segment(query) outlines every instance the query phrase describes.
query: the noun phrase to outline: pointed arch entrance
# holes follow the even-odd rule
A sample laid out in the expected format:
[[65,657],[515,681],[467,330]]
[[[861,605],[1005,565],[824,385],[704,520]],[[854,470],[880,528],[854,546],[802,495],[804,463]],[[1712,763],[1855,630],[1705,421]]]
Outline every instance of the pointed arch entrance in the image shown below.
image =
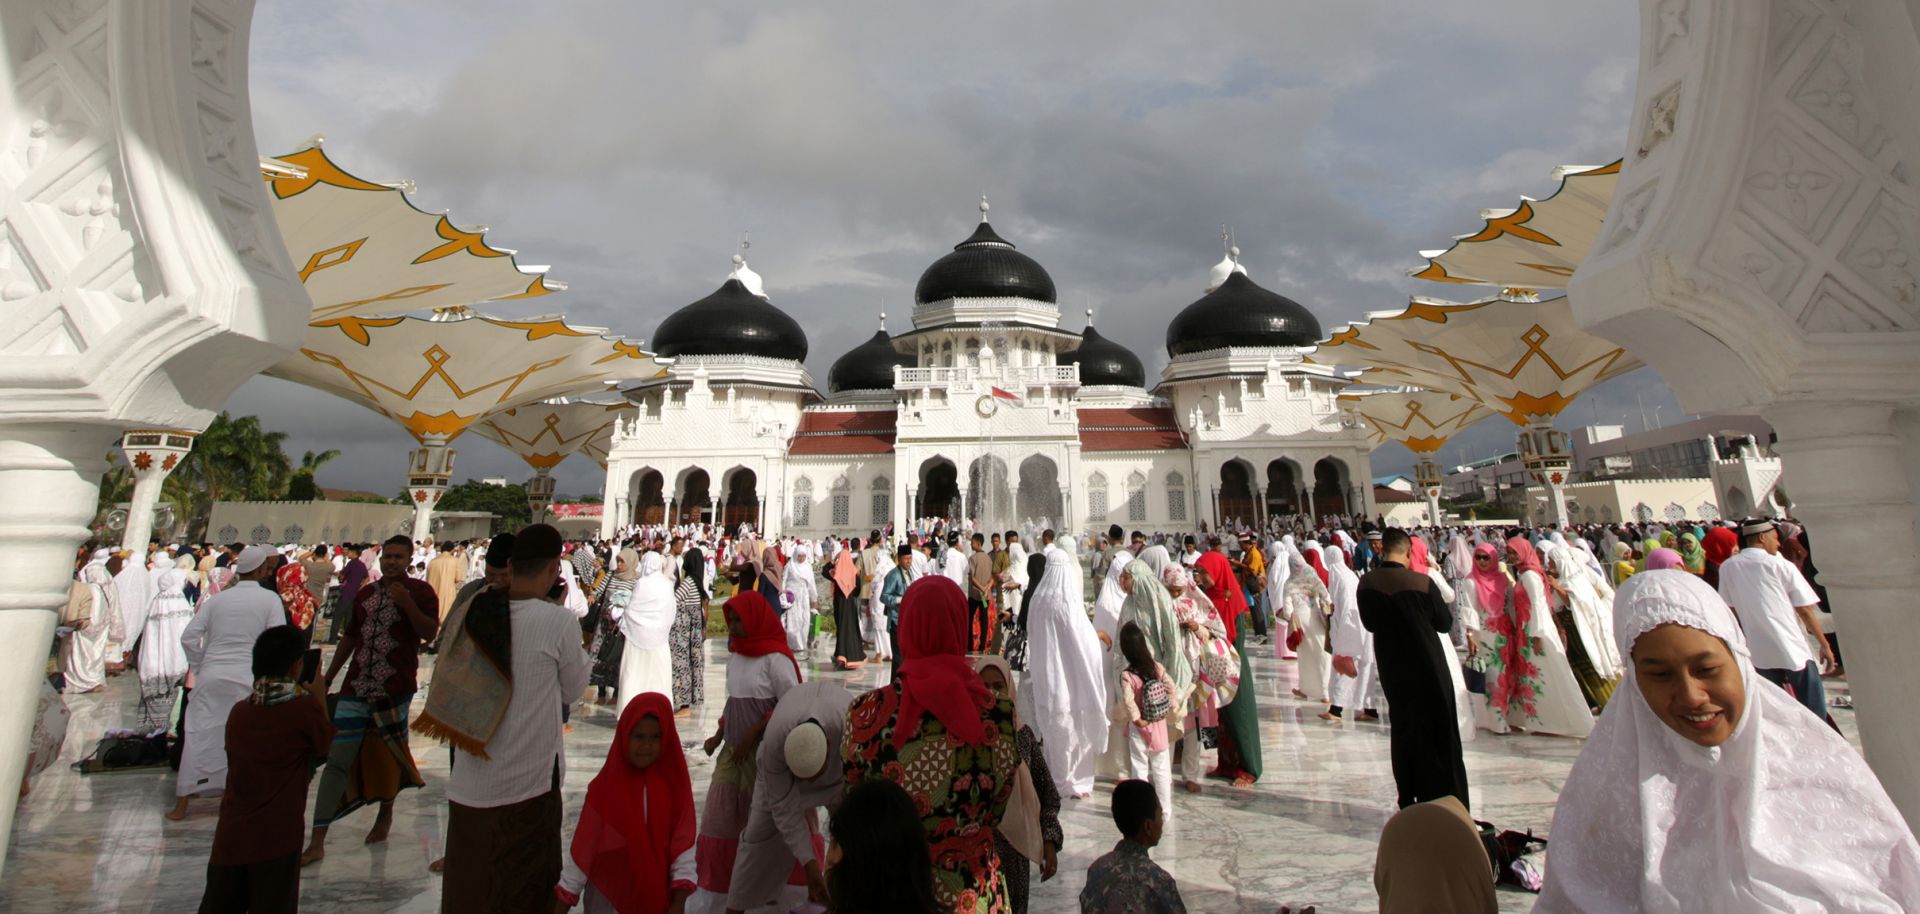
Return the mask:
[[1300,484],[1300,468],[1294,461],[1286,458],[1279,458],[1269,462],[1266,469],[1266,486],[1264,497],[1268,515],[1283,515],[1300,513],[1303,490]]
[[759,527],[760,505],[760,496],[757,490],[757,475],[753,470],[745,468],[735,468],[727,478],[723,504],[723,525],[730,530],[738,529],[742,523]]
[[959,491],[957,467],[952,461],[943,457],[935,457],[924,462],[920,468],[920,486],[915,505],[915,518],[927,517],[950,519],[956,519],[958,512]]
[[694,468],[686,473],[682,480],[675,506],[673,524],[704,523],[710,515],[712,503],[710,489],[710,477],[705,469]]
[[1344,462],[1334,457],[1325,457],[1315,463],[1313,473],[1312,505],[1317,518],[1330,514],[1349,514],[1348,481],[1348,469]]
[[665,515],[664,478],[660,471],[649,468],[638,472],[629,486],[634,493],[631,505],[631,522],[646,525],[662,523]]
[[1217,519],[1221,525],[1237,520],[1252,524],[1256,518],[1256,507],[1253,492],[1253,474],[1250,466],[1244,460],[1234,459],[1221,466]]
[[1043,455],[1035,454],[1024,459],[1019,466],[1019,477],[1015,505],[1015,516],[1021,524],[1031,522],[1041,528],[1062,524],[1063,508],[1057,466],[1053,460]]

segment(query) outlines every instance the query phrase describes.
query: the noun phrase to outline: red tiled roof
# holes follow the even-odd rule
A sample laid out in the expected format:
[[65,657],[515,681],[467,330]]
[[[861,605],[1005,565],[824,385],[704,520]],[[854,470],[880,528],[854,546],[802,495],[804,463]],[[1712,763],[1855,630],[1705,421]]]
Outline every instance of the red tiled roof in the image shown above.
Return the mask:
[[892,410],[867,411],[809,411],[802,414],[798,429],[789,448],[789,454],[797,456],[814,455],[830,456],[836,455],[884,454],[893,452],[896,433],[895,414]]
[[1134,407],[1130,408],[1082,409],[1078,411],[1079,435],[1084,452],[1095,452],[1187,449],[1187,444],[1171,408]]
[[1374,489],[1374,502],[1379,503],[1409,503],[1421,501],[1416,495],[1386,486],[1376,485]]

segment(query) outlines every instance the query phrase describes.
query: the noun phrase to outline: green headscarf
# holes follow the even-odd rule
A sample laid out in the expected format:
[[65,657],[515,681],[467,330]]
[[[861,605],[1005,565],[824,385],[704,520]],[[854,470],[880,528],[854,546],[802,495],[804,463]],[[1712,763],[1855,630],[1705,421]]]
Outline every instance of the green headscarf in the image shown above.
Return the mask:
[[1172,598],[1148,563],[1136,559],[1125,566],[1124,571],[1131,579],[1131,589],[1124,601],[1119,618],[1121,626],[1131,621],[1141,629],[1156,660],[1165,668],[1174,681],[1178,692],[1183,693],[1192,685],[1193,675],[1183,649],[1180,627],[1174,610]]
[[1644,540],[1641,551],[1641,556],[1636,562],[1636,571],[1646,571],[1645,560],[1656,549],[1665,548],[1659,539],[1650,537]]
[[1698,539],[1693,533],[1689,532],[1681,536],[1676,550],[1680,555],[1683,561],[1683,565],[1687,571],[1699,575],[1704,575],[1706,557]]

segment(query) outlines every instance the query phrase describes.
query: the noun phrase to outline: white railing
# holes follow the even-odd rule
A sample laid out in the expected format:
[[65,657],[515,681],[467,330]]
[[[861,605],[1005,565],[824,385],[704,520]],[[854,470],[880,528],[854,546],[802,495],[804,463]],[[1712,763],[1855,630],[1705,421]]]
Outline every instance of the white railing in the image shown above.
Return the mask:
[[1014,366],[998,366],[990,372],[971,366],[939,367],[931,368],[895,367],[895,388],[921,388],[944,387],[967,389],[983,384],[1011,386],[1077,386],[1081,383],[1079,365]]

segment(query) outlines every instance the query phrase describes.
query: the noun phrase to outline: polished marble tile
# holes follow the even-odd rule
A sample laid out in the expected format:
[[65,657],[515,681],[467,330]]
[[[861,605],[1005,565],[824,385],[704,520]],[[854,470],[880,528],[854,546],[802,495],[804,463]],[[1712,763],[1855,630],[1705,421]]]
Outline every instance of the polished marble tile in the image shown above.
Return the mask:
[[[1199,796],[1175,789],[1176,820],[1154,856],[1177,877],[1191,912],[1271,914],[1283,903],[1315,903],[1328,913],[1376,911],[1371,872],[1378,834],[1394,807],[1386,727],[1378,723],[1330,727],[1315,717],[1322,707],[1290,698],[1295,664],[1276,661],[1263,649],[1255,660],[1264,731],[1265,777],[1251,790],[1209,784]],[[217,801],[196,801],[187,822],[167,823],[160,814],[172,803],[173,776],[167,771],[80,776],[66,766],[89,751],[102,730],[132,721],[137,683],[120,676],[103,692],[68,698],[72,718],[62,763],[41,775],[20,807],[0,898],[0,911],[29,912],[180,912],[197,907],[217,812]],[[390,841],[377,847],[360,843],[373,814],[364,811],[334,827],[328,857],[303,876],[303,906],[318,912],[437,912],[440,877],[426,871],[443,847],[447,749],[423,743],[414,750],[428,784],[400,798]],[[1554,737],[1482,735],[1465,747],[1476,815],[1506,828],[1547,832],[1553,802],[1582,743]],[[1033,912],[1075,911],[1085,869],[1117,839],[1107,811],[1105,782],[1090,800],[1066,800],[1061,817],[1067,840],[1056,879],[1033,887]],[[567,819],[569,834],[587,783],[603,762],[616,718],[613,709],[578,703],[568,745]],[[693,745],[712,731],[723,702],[725,648],[711,641],[706,675],[708,703],[680,726],[682,740]],[[873,687],[887,676],[884,664],[848,673],[810,668],[807,675],[842,681],[856,693]],[[712,762],[696,750],[689,752],[697,798],[702,798]],[[1533,896],[1502,890],[1501,911],[1527,911]],[[1851,713],[1840,712],[1852,739]]]

